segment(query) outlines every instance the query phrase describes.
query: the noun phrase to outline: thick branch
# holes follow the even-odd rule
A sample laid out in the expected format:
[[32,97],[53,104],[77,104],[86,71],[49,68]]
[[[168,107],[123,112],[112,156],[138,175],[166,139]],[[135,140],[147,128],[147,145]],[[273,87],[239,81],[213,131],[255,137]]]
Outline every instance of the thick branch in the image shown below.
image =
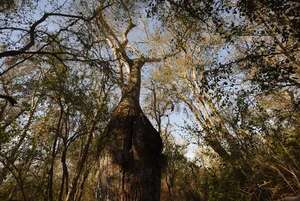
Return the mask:
[[125,61],[129,64],[130,60],[126,53],[125,48],[119,40],[118,38],[110,26],[105,19],[101,11],[98,14],[97,23],[98,27],[104,31],[104,34],[109,43],[109,44],[113,50],[114,53],[117,58]]
[[[86,18],[82,16],[65,14],[59,13],[45,13],[41,18],[31,25],[31,26],[28,32],[29,36],[29,41],[26,45],[21,48],[17,50],[12,50],[1,52],[0,53],[0,58],[11,56],[16,56],[24,53],[24,52],[28,50],[35,45],[35,40],[36,30],[37,26],[44,22],[48,18],[51,16],[57,16],[70,18],[79,19],[84,21],[88,21],[92,20],[95,16],[96,14],[89,18]],[[16,30],[20,30],[25,31],[24,29],[17,28],[13,28]],[[8,29],[13,27],[7,27],[4,29]]]
[[126,30],[123,35],[123,39],[122,46],[125,47],[127,46],[128,42],[128,35],[131,30],[135,27],[137,26],[134,24],[130,14],[130,12],[127,6],[124,2],[124,1],[121,0],[121,3],[127,13],[127,14],[129,18],[129,22],[127,26]]
[[131,30],[135,27],[137,26],[130,20],[126,30],[123,35],[123,39],[122,46],[124,48],[127,46],[128,42],[128,35]]
[[145,63],[161,62],[162,61],[166,59],[174,56],[178,54],[179,53],[181,52],[179,51],[177,51],[172,53],[166,54],[162,57],[143,57]]

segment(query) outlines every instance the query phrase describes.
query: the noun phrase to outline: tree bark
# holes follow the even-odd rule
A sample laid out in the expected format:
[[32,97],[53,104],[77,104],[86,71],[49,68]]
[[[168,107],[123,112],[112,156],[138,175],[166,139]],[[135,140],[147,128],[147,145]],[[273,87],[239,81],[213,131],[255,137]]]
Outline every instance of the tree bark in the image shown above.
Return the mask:
[[120,102],[113,112],[106,131],[109,137],[100,162],[102,172],[99,175],[99,182],[100,189],[98,189],[99,200],[124,201],[160,201],[161,165],[162,141],[159,134],[154,128],[148,119],[144,114],[140,106],[139,102],[141,78],[141,69],[145,62],[141,59],[131,60],[128,64],[130,71],[128,81],[122,88],[122,97]]

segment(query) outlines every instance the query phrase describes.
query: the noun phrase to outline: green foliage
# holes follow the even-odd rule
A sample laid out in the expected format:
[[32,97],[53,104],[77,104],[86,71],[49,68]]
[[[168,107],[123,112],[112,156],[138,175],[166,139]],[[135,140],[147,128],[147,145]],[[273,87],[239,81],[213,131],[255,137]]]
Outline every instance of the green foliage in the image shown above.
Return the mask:
[[[62,201],[73,188],[76,192],[75,201],[83,200],[94,201],[98,183],[100,151],[104,144],[103,133],[114,105],[118,102],[120,94],[117,88],[122,89],[122,83],[127,76],[124,61],[124,53],[132,61],[136,58],[150,59],[161,52],[170,54],[147,65],[142,83],[146,86],[141,99],[143,109],[155,124],[164,140],[164,154],[167,161],[163,171],[161,201],[260,201],[279,200],[288,195],[300,194],[300,137],[299,88],[300,84],[299,39],[299,2],[290,0],[241,0],[237,1],[187,0],[124,1],[116,0],[102,1],[103,13],[114,35],[99,25],[99,1],[0,1],[0,95],[8,95],[17,100],[17,105],[11,105],[4,99],[0,99],[0,200],[35,200]],[[122,32],[130,22],[138,26],[128,33]],[[40,22],[38,18],[51,11],[54,15]],[[193,157],[189,156],[191,144],[195,149]],[[141,18],[146,12],[149,20]],[[116,39],[125,40],[119,45]],[[119,47],[112,47],[112,42]]]

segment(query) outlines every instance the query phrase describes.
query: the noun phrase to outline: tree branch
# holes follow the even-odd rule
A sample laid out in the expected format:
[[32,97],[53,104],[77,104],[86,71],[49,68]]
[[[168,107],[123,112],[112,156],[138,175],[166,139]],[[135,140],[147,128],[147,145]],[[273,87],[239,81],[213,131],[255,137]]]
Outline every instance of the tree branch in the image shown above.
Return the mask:
[[181,52],[181,51],[178,50],[178,51],[171,53],[169,53],[165,55],[162,57],[143,57],[145,63],[149,63],[160,62],[166,59],[174,56]]
[[[29,41],[26,45],[21,48],[17,50],[12,50],[1,52],[0,53],[0,58],[11,56],[16,56],[22,54],[26,51],[28,50],[35,45],[35,40],[36,30],[37,26],[44,22],[45,21],[50,17],[53,16],[57,16],[71,18],[77,19],[85,21],[89,21],[93,19],[96,15],[95,13],[92,17],[86,18],[82,16],[74,15],[59,13],[45,13],[41,18],[32,24],[28,32],[29,34]],[[25,31],[26,30],[18,28],[14,28],[12,29]],[[6,28],[1,28],[4,29],[8,29],[13,27],[4,27]]]
[[115,33],[114,32],[105,19],[101,10],[98,13],[97,22],[96,20],[99,29],[102,29],[106,38],[114,53],[117,58],[125,61],[130,64],[130,60],[126,53],[125,48],[119,40]]
[[17,102],[13,97],[6,95],[4,95],[0,94],[0,99],[5,99],[7,101],[13,106],[16,104],[17,104]]

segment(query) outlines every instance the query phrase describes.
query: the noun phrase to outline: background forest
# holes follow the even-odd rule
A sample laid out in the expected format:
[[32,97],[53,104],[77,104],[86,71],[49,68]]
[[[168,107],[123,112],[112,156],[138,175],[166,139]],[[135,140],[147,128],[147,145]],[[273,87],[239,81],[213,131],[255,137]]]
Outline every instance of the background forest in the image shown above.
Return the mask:
[[[161,164],[160,201],[269,201],[273,200],[300,201],[300,2],[295,0],[96,0],[0,0],[0,201],[104,201],[113,200],[103,196],[104,186],[99,180],[102,173],[113,168],[103,163],[104,157],[103,153],[109,143],[105,139],[110,119],[122,97],[125,86],[129,86],[131,81],[141,82],[141,94],[136,92],[142,109],[162,138],[163,144]],[[139,76],[131,78],[135,61],[143,67]]]

